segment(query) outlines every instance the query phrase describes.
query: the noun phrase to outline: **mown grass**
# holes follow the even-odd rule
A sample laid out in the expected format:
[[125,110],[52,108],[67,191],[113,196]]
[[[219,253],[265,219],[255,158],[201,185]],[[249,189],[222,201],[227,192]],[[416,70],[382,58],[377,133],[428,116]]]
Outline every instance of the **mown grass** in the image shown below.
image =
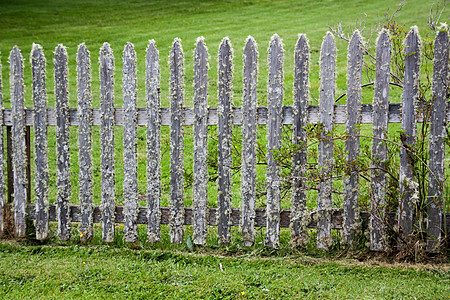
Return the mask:
[[290,299],[296,298],[315,299],[445,299],[450,297],[450,274],[448,266],[405,265],[390,266],[382,263],[370,262],[362,263],[352,259],[330,260],[309,257],[297,252],[284,257],[256,257],[246,254],[230,256],[209,250],[195,250],[191,252],[176,250],[159,249],[152,246],[138,251],[128,248],[103,245],[85,246],[76,245],[64,246],[26,246],[0,242],[0,297],[7,299],[56,299],[60,298],[129,299]]
[[[242,96],[242,56],[244,43],[247,36],[252,34],[258,43],[259,51],[258,105],[267,105],[267,48],[270,37],[277,32],[283,40],[285,48],[284,95],[284,105],[292,104],[293,68],[293,51],[298,33],[307,33],[311,47],[311,104],[317,104],[319,83],[318,57],[322,38],[328,29],[328,24],[335,25],[341,20],[345,26],[352,26],[360,16],[362,11],[367,18],[366,23],[368,28],[389,9],[389,14],[395,10],[397,3],[381,1],[244,1],[128,1],[51,1],[1,1],[0,6],[0,30],[2,34],[0,44],[3,84],[3,99],[5,107],[10,107],[8,54],[13,45],[19,45],[25,61],[26,107],[33,107],[31,93],[31,71],[29,58],[32,42],[43,45],[47,59],[47,86],[49,107],[54,107],[53,52],[58,43],[63,43],[68,49],[69,59],[70,107],[76,107],[76,51],[79,44],[84,41],[91,52],[93,107],[99,107],[99,83],[98,64],[99,50],[103,42],[109,42],[115,52],[115,107],[122,107],[121,76],[121,55],[124,45],[129,41],[134,42],[138,60],[138,107],[145,107],[145,50],[149,39],[155,39],[160,52],[161,64],[161,106],[169,106],[169,83],[168,56],[173,38],[178,37],[182,39],[185,53],[185,106],[192,106],[193,90],[193,52],[197,36],[204,36],[209,50],[209,106],[217,106],[217,51],[221,39],[226,36],[230,38],[234,48],[234,105],[240,105]],[[423,36],[427,31],[426,20],[431,3],[423,1],[410,1],[397,16],[397,21],[407,26],[418,25]],[[116,131],[115,153],[116,167],[116,197],[118,205],[123,203],[123,189],[122,128],[118,127]],[[169,193],[169,167],[168,128],[162,128],[162,205],[168,205]],[[140,128],[138,135],[138,154],[139,194],[143,197],[146,192],[145,128]],[[78,203],[78,191],[77,128],[73,127],[70,132],[71,141],[72,203]],[[336,96],[346,91],[346,43],[336,39],[338,51]],[[56,197],[56,177],[55,132],[53,127],[49,132],[50,200],[53,204]],[[94,195],[96,204],[100,204],[100,159],[99,128],[94,128]],[[185,128],[185,176],[188,182],[192,175],[192,128]],[[240,175],[238,171],[233,177],[233,206],[240,206]],[[216,206],[216,182],[211,182],[209,186],[210,206]],[[261,127],[258,140],[263,150],[260,161],[264,162],[265,140],[265,129]],[[258,168],[258,185],[265,186],[265,166],[261,164]],[[371,103],[374,91],[369,87],[364,90],[363,103]],[[192,190],[188,184],[185,193],[185,205],[192,206]],[[391,102],[400,102],[401,89],[392,88]],[[260,208],[266,203],[263,194],[257,201]],[[282,208],[288,208],[290,204],[288,196],[282,203]],[[214,154],[215,142],[210,139],[210,152]],[[239,141],[240,128],[235,128],[234,133]],[[215,136],[215,128],[211,128],[211,137]],[[238,162],[240,155],[239,151],[234,158]],[[345,96],[340,103],[345,104]],[[311,200],[316,195],[312,191]]]

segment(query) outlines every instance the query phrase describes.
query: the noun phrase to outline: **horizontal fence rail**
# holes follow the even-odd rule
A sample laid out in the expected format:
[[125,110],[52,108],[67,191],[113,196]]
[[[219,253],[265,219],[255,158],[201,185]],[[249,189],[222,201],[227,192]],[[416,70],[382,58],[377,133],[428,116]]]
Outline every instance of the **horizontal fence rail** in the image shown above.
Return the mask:
[[[78,108],[68,108],[68,60],[66,48],[61,44],[56,47],[54,60],[56,109],[47,108],[45,59],[42,47],[34,45],[31,53],[34,109],[24,109],[23,57],[16,45],[10,55],[11,110],[0,107],[0,138],[6,126],[12,151],[7,153],[8,169],[14,176],[8,176],[8,193],[14,196],[13,214],[15,235],[22,238],[26,233],[26,217],[35,221],[37,239],[48,238],[48,222],[58,222],[58,238],[63,241],[70,239],[72,222],[79,222],[80,240],[86,242],[93,238],[93,223],[102,223],[102,237],[105,242],[115,241],[115,223],[124,223],[124,241],[135,242],[138,238],[137,224],[147,224],[148,242],[159,242],[161,238],[160,224],[169,224],[171,243],[182,243],[184,239],[184,225],[193,225],[193,243],[201,245],[206,244],[208,225],[218,226],[218,244],[229,244],[231,240],[231,226],[240,226],[243,246],[252,246],[255,241],[255,227],[266,227],[265,245],[275,248],[279,246],[280,228],[290,228],[292,246],[305,245],[309,238],[308,228],[317,228],[317,247],[325,249],[333,244],[332,229],[342,229],[345,243],[352,245],[362,223],[370,223],[370,249],[377,251],[388,250],[388,226],[399,229],[399,247],[413,230],[416,187],[408,147],[414,147],[417,123],[430,121],[430,184],[428,193],[427,250],[437,252],[446,232],[450,229],[443,198],[446,123],[450,121],[450,111],[447,94],[449,38],[445,27],[436,35],[433,86],[434,104],[430,120],[422,120],[422,106],[417,102],[421,42],[417,27],[413,27],[406,38],[406,59],[402,103],[389,103],[391,48],[391,39],[387,30],[382,30],[377,41],[376,66],[373,104],[361,104],[362,67],[363,63],[362,38],[357,30],[351,38],[348,51],[347,105],[335,105],[335,80],[336,48],[333,34],[327,33],[323,40],[320,57],[320,105],[309,105],[309,81],[310,47],[306,35],[299,35],[294,54],[294,105],[283,106],[284,45],[276,33],[270,41],[268,53],[268,107],[257,106],[258,49],[252,36],[247,37],[243,58],[243,82],[242,107],[233,107],[233,50],[229,38],[223,38],[218,51],[218,107],[208,107],[208,51],[204,38],[198,38],[194,55],[194,108],[184,107],[184,53],[179,39],[174,40],[170,54],[170,108],[160,107],[160,80],[159,53],[153,40],[149,42],[146,58],[146,108],[137,108],[137,79],[136,52],[131,42],[126,45],[123,54],[123,108],[114,108],[114,55],[109,44],[105,42],[100,51],[100,108],[92,108],[90,53],[84,43],[79,46],[77,56],[77,82]],[[307,124],[323,124],[318,150],[318,166],[324,173],[331,172],[333,165],[333,126],[344,123],[349,137],[345,142],[347,164],[352,165],[360,154],[360,124],[373,124],[372,151],[371,212],[365,212],[359,208],[360,177],[356,170],[344,178],[344,208],[336,208],[332,200],[332,180],[328,178],[320,180],[316,210],[307,210],[304,177],[307,166]],[[400,151],[400,198],[397,212],[386,212],[386,134],[390,123],[400,123],[407,139]],[[292,210],[281,210],[281,168],[273,154],[282,147],[282,125],[292,125],[293,143],[300,147],[293,156]],[[256,145],[258,124],[267,126],[267,144],[266,209],[255,209],[256,195]],[[233,126],[242,126],[241,208],[232,208],[231,142]],[[217,208],[208,208],[208,126],[218,126],[218,151]],[[147,127],[147,207],[139,207],[137,178],[137,126]],[[193,207],[184,207],[184,126],[194,126],[193,167]],[[170,126],[170,207],[161,207],[161,126]],[[124,206],[117,206],[115,200],[114,127],[123,126]],[[79,205],[71,205],[69,126],[78,126],[79,159]],[[57,205],[49,205],[48,192],[49,184],[47,126],[56,126],[57,176]],[[101,206],[93,206],[92,126],[100,126],[101,162]],[[30,183],[26,149],[28,126],[34,126],[35,172],[35,205],[28,204]],[[0,139],[0,230],[4,231],[8,214],[3,159],[3,139]],[[0,105],[2,105],[0,75]]]

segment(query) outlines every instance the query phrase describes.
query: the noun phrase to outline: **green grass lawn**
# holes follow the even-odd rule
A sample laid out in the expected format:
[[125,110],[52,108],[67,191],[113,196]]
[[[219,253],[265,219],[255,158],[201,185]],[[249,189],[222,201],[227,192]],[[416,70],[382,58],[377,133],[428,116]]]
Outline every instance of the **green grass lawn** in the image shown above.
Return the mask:
[[321,258],[313,258],[296,252],[282,257],[255,257],[246,253],[232,256],[208,250],[190,252],[173,249],[169,250],[154,248],[138,251],[125,247],[117,248],[105,245],[85,247],[77,245],[65,246],[27,246],[5,243],[0,243],[0,297],[4,299],[112,299],[314,299],[450,299],[450,275],[449,266],[417,265],[400,264],[390,265],[374,261],[362,262],[352,259],[329,260]]

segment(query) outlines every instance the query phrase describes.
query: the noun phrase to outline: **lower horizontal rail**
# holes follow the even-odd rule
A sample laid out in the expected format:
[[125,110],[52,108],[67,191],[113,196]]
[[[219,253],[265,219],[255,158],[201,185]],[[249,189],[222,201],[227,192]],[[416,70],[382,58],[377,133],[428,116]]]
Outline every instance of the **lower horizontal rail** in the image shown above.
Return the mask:
[[[342,229],[343,217],[343,209],[333,209],[332,214],[332,229]],[[255,224],[256,227],[266,227],[266,213],[265,209],[256,209]],[[280,226],[283,228],[288,228],[290,224],[290,210],[282,210],[280,213]],[[217,226],[218,224],[217,220],[218,212],[218,208],[208,208],[208,225]],[[70,215],[72,222],[80,222],[80,207],[77,205],[70,205]],[[189,207],[184,207],[184,217],[185,215],[184,225],[193,225],[193,208]],[[137,222],[139,224],[147,224],[147,207],[139,207]],[[232,226],[239,226],[240,224],[241,212],[239,208],[233,208],[231,218]],[[115,211],[115,223],[124,223],[124,206],[116,206]],[[167,207],[161,207],[161,224],[169,224],[170,209]],[[309,228],[317,228],[317,211],[311,211],[310,223],[306,226]],[[93,212],[93,219],[94,223],[101,223],[101,211],[99,206],[95,206]],[[56,205],[49,205],[49,221],[57,221]],[[35,218],[35,205],[28,205],[27,210],[28,217],[33,221]],[[390,212],[388,215],[388,220],[390,224],[394,225],[395,219],[395,212]],[[446,230],[450,232],[450,213],[445,214],[447,222],[443,222],[446,226]],[[370,213],[368,212],[361,212],[361,216],[363,220],[368,220]]]

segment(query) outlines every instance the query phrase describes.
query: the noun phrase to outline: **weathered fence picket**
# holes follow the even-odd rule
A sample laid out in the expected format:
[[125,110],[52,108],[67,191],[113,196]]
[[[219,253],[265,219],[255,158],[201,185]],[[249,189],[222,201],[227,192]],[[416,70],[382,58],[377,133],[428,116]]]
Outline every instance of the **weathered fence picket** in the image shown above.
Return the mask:
[[233,80],[232,73],[232,62],[233,56],[232,51],[232,47],[228,38],[224,38],[219,46],[218,61],[218,194],[217,198],[219,212],[218,219],[218,240],[220,244],[227,244],[230,242],[231,204],[232,195],[231,184],[231,171],[232,159],[231,154],[232,122],[232,84]]
[[114,241],[115,223],[115,184],[114,161],[114,72],[114,57],[111,49],[109,43],[104,43],[100,51],[100,75],[101,97],[101,134],[101,158],[102,190],[102,237],[103,241],[108,242]]
[[160,109],[160,81],[159,54],[156,48],[155,41],[151,40],[148,46],[146,56],[146,77],[147,99],[147,188],[147,221],[148,219],[147,235],[148,241],[154,243],[160,241],[160,221],[161,217],[160,210],[161,184],[161,175],[160,166],[161,162],[160,145],[160,124],[161,124],[159,111]]
[[256,126],[257,122],[256,118],[257,102],[257,59],[258,55],[256,42],[253,37],[249,36],[246,41],[243,59],[243,84],[242,119],[242,159],[241,174],[242,214],[242,223],[241,227],[243,244],[245,246],[252,246],[255,239],[255,202],[256,194],[255,190],[256,178],[256,146],[257,130]]
[[208,196],[207,198],[208,180],[207,151],[208,143],[208,128],[207,124],[208,108],[207,98],[208,100],[207,87],[208,55],[203,36],[197,39],[194,57],[194,112],[195,116],[194,127],[194,185],[193,189],[194,211],[194,222],[193,243],[201,245],[206,244],[207,232],[207,216]]
[[[427,230],[427,251],[438,251],[449,224],[445,222],[443,193],[446,125],[450,118],[447,96],[449,37],[445,26],[438,31],[435,44],[433,83],[433,106],[428,120],[422,113],[426,110],[417,104],[421,43],[418,30],[414,25],[405,40],[405,69],[402,103],[389,103],[391,43],[388,31],[384,28],[378,36],[373,104],[362,104],[363,39],[356,30],[348,43],[347,105],[335,105],[335,78],[336,48],[333,35],[329,32],[323,39],[320,61],[320,105],[309,105],[309,45],[305,35],[299,35],[294,54],[294,106],[283,106],[283,68],[284,52],[281,38],[275,34],[269,43],[268,58],[268,107],[257,107],[257,44],[251,36],[246,39],[243,58],[243,107],[232,107],[233,85],[233,52],[229,38],[223,38],[218,51],[218,108],[208,107],[208,53],[203,37],[197,39],[194,55],[194,108],[184,108],[184,56],[180,40],[175,38],[170,53],[170,108],[160,108],[160,81],[159,54],[153,40],[149,42],[146,54],[146,108],[137,108],[137,72],[136,53],[131,42],[125,46],[123,54],[123,108],[114,108],[114,56],[108,43],[104,43],[100,51],[100,109],[92,107],[90,55],[84,43],[79,46],[77,56],[77,78],[78,108],[69,109],[68,56],[64,46],[58,45],[55,52],[55,85],[56,109],[47,108],[45,61],[42,47],[34,44],[31,53],[34,109],[24,109],[24,86],[22,54],[16,45],[10,53],[10,80],[12,109],[2,109],[0,123],[13,133],[6,140],[12,144],[7,156],[13,166],[13,177],[8,177],[8,194],[13,194],[15,236],[24,237],[27,217],[36,221],[36,235],[39,240],[48,238],[48,222],[58,221],[58,237],[63,241],[70,239],[72,222],[79,222],[80,241],[87,242],[93,238],[93,223],[102,223],[102,239],[108,242],[115,241],[115,223],[124,223],[124,240],[129,243],[138,241],[137,224],[147,224],[147,240],[152,243],[161,241],[160,224],[169,224],[171,243],[183,243],[184,225],[193,225],[193,244],[206,245],[208,225],[218,226],[218,244],[231,243],[231,226],[240,226],[243,246],[252,246],[255,241],[255,227],[266,227],[264,243],[270,247],[279,247],[280,229],[290,227],[292,246],[305,246],[309,239],[308,228],[317,228],[317,247],[327,249],[332,243],[331,229],[342,229],[345,243],[352,246],[361,224],[370,221],[370,249],[377,251],[388,249],[387,226],[399,229],[398,247],[402,248],[414,231],[417,187],[414,171],[415,158],[410,150],[414,148],[417,122],[431,123]],[[396,213],[387,211],[387,138],[388,123],[402,123],[399,178],[399,206]],[[360,154],[360,124],[373,123],[372,151],[371,208],[369,212],[360,211],[358,203],[360,195],[359,165],[356,160]],[[347,166],[344,175],[344,201],[342,209],[333,208],[333,124],[346,124],[346,140]],[[276,154],[281,147],[283,125],[293,125],[292,198],[291,210],[281,210],[281,168]],[[307,124],[315,124],[321,130],[318,145],[318,164],[321,177],[319,184],[317,209],[310,211],[306,206],[309,172],[307,134]],[[256,209],[256,155],[257,125],[267,126],[267,144],[266,209]],[[193,207],[184,207],[184,126],[194,125],[194,158]],[[147,207],[138,207],[137,162],[137,126],[147,126]],[[232,208],[232,130],[234,125],[242,126],[241,208]],[[218,151],[217,172],[217,208],[208,207],[208,128],[217,124]],[[69,126],[79,126],[79,205],[70,205],[70,163]],[[170,207],[161,207],[161,126],[170,126]],[[114,142],[115,126],[123,126],[124,206],[115,206]],[[57,150],[57,205],[48,205],[49,172],[48,167],[47,126],[56,126]],[[92,126],[100,126],[101,143],[101,206],[93,206]],[[26,126],[34,126],[35,184],[35,204],[26,206],[30,185],[27,180],[30,164],[27,159]],[[0,231],[11,220],[5,198],[3,154],[0,150]],[[0,76],[0,107],[2,107],[1,80]]]
[[35,191],[36,213],[36,219],[35,223],[36,231],[36,238],[39,240],[45,240],[48,235],[48,182],[49,178],[48,163],[47,128],[46,118],[47,110],[46,75],[46,60],[44,56],[42,46],[33,43],[33,45],[30,57],[32,67],[33,87],[34,117],[34,132],[35,154]]
[[69,240],[71,235],[71,224],[69,207],[70,203],[71,186],[70,179],[70,164],[69,121],[69,114],[68,65],[68,55],[65,47],[60,44],[55,51],[55,95],[56,97],[55,106],[57,117],[56,133],[57,139],[57,186],[58,230],[58,235],[61,241],[65,241]]
[[418,200],[418,184],[414,178],[414,157],[412,151],[415,145],[417,124],[416,120],[417,108],[417,99],[418,95],[421,47],[421,40],[419,34],[418,29],[415,25],[407,35],[405,41],[405,66],[403,90],[402,103],[402,133],[401,138],[403,147],[400,150],[399,188],[399,192],[400,196],[398,210],[398,227],[400,235],[399,245],[402,246],[408,242],[408,236],[413,232],[413,222],[415,211],[415,206]]
[[443,221],[443,185],[445,181],[444,172],[445,147],[446,127],[445,121],[447,100],[448,82],[449,39],[447,26],[443,26],[438,30],[435,42],[433,76],[432,86],[433,98],[434,99],[431,114],[430,143],[429,172],[429,180],[428,201],[427,205],[428,215],[427,231],[428,235],[427,246],[427,250],[432,251],[437,251],[442,241]]
[[266,217],[267,219],[265,245],[271,247],[276,248],[279,246],[280,228],[281,182],[280,173],[281,169],[275,158],[274,151],[278,150],[281,146],[282,122],[283,78],[283,51],[282,41],[276,33],[272,38],[270,42],[268,54],[269,73],[268,80],[268,112],[267,135],[267,171],[266,180],[267,184],[266,209]]
[[[0,235],[4,233],[4,226],[5,218],[4,214],[6,202],[5,193],[5,176],[4,157],[3,130],[3,126],[0,125]],[[3,110],[3,106],[2,83],[2,74],[1,76],[2,69],[2,65],[0,61],[0,109]],[[3,117],[3,113],[0,113],[0,124],[4,123]]]
[[320,60],[320,76],[321,80],[320,95],[320,121],[323,125],[323,129],[319,143],[319,151],[318,164],[321,169],[324,176],[319,184],[318,208],[319,212],[319,217],[317,237],[317,247],[323,249],[328,248],[332,241],[331,232],[332,187],[331,170],[333,162],[333,143],[332,138],[335,90],[335,75],[336,49],[333,35],[329,32],[324,38],[321,51]]
[[23,63],[22,55],[18,47],[14,46],[9,56],[10,66],[10,82],[11,92],[12,114],[12,147],[13,151],[14,195],[14,215],[15,237],[24,237],[26,233],[26,211],[27,189],[26,166],[25,141],[25,122],[24,99]]
[[184,148],[183,125],[183,114],[184,90],[184,56],[180,39],[176,38],[173,43],[170,55],[170,98],[171,130],[170,134],[171,152],[171,165],[170,163],[171,177],[170,181],[171,193],[170,205],[171,209],[170,222],[170,237],[172,243],[182,244],[183,240],[184,206],[183,196],[184,192]]
[[90,54],[83,42],[78,48],[77,59],[77,79],[78,101],[79,129],[79,186],[80,218],[79,230],[80,232],[80,240],[84,242],[89,241],[93,238],[93,186],[92,163],[92,120],[93,116],[92,109],[91,78]]
[[124,127],[123,140],[124,150],[123,154],[124,162],[124,212],[125,216],[124,231],[124,240],[127,242],[136,242],[138,238],[137,227],[138,194],[137,173],[137,114],[136,110],[137,92],[137,80],[136,53],[132,44],[128,42],[124,49],[123,58],[123,89],[124,111]]
[[308,214],[306,206],[306,187],[303,179],[307,162],[307,151],[306,147],[307,141],[307,135],[305,127],[308,121],[309,71],[310,48],[306,35],[302,34],[299,37],[295,47],[294,60],[294,93],[293,116],[293,142],[297,147],[296,151],[293,156],[293,183],[292,198],[291,221],[291,244],[294,246],[305,246],[309,238],[307,230]]
[[389,83],[390,73],[391,43],[388,31],[384,29],[380,32],[377,42],[375,88],[373,102],[373,140],[372,148],[373,168],[374,168],[371,185],[372,189],[371,201],[370,236],[370,249],[376,251],[381,251],[386,249],[387,244],[385,228],[386,216],[386,174],[385,174],[387,155],[387,148],[385,140],[387,138],[389,103]]
[[349,136],[346,142],[347,161],[348,165],[348,171],[344,180],[345,188],[344,186],[345,193],[343,206],[344,210],[343,223],[344,221],[343,232],[344,241],[351,246],[359,224],[359,215],[358,200],[360,195],[359,190],[359,173],[355,162],[358,158],[360,153],[360,133],[359,126],[361,122],[361,105],[362,91],[361,86],[362,80],[363,58],[363,41],[360,33],[357,29],[353,34],[348,47],[348,60],[347,83],[347,111],[348,117],[346,126],[346,130]]

